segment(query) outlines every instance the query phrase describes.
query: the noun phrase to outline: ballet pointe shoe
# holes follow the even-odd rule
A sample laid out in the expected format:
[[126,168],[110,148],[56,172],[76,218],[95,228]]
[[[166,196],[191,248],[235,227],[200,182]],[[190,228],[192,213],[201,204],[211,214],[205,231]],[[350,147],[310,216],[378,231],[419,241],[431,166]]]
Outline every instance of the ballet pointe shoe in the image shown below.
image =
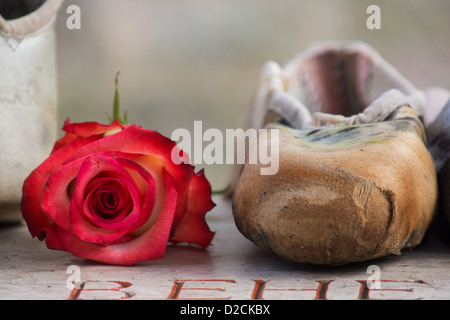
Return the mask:
[[[245,113],[244,122],[250,127],[265,127],[268,133],[259,135],[257,144],[250,146],[249,157],[261,146],[272,145],[272,150],[278,150],[278,173],[271,175],[261,175],[261,163],[243,165],[233,193],[232,205],[235,222],[241,233],[261,248],[271,252],[288,261],[321,265],[338,265],[374,259],[393,254],[398,255],[403,249],[415,247],[420,243],[436,212],[438,194],[436,173],[433,159],[426,147],[426,138],[423,122],[425,111],[424,95],[368,47],[360,43],[326,43],[316,47],[290,62],[283,70],[269,63],[270,72],[265,73],[255,96]],[[270,133],[277,129],[278,142]]]

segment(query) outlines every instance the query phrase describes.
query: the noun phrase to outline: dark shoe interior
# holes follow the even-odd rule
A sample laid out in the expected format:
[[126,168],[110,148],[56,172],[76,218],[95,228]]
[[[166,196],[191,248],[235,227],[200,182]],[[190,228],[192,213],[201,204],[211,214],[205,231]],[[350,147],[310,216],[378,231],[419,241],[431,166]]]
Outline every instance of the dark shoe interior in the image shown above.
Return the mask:
[[355,50],[350,50],[330,48],[313,55],[304,60],[299,67],[300,76],[302,77],[302,86],[307,89],[309,98],[310,110],[333,114],[338,114],[346,116],[350,116],[363,111],[370,103],[367,98],[366,87],[372,75],[373,58],[366,52]]

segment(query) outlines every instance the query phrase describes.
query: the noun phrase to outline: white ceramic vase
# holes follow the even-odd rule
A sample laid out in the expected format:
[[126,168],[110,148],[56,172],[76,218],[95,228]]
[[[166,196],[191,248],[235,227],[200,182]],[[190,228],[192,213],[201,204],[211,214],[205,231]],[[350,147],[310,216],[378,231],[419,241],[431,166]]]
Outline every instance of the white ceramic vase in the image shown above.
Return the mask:
[[21,197],[23,181],[49,154],[57,135],[57,90],[56,57],[54,22],[62,0],[2,0],[0,4],[0,222],[14,222],[22,220],[19,205]]

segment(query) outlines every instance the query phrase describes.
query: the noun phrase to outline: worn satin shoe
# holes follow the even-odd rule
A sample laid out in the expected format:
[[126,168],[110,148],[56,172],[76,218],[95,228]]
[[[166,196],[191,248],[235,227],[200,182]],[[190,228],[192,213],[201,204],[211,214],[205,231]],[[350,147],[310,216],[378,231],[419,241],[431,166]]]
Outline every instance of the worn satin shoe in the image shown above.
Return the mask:
[[[337,265],[373,259],[392,254],[399,255],[403,249],[417,246],[421,241],[435,214],[437,202],[437,180],[433,159],[427,149],[423,120],[425,116],[425,100],[423,92],[419,91],[371,48],[361,43],[323,43],[315,46],[289,63],[282,70],[275,62],[269,62],[265,67],[255,96],[244,114],[244,127],[279,129],[278,147],[279,169],[275,175],[260,175],[262,164],[245,164],[241,169],[233,194],[233,213],[236,224],[241,233],[261,248],[274,253],[285,260],[303,263]],[[258,143],[250,147],[249,154],[255,153],[259,145],[266,145],[269,136],[263,134],[258,137]]]

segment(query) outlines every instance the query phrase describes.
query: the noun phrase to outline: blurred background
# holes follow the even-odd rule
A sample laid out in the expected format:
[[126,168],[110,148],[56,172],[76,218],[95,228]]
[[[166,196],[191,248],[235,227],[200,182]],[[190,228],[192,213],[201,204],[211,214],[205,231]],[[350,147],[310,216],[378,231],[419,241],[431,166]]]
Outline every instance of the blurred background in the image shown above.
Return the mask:
[[[329,40],[360,40],[368,43],[418,87],[440,86],[450,88],[450,0],[399,0],[393,1],[337,0],[188,0],[184,1],[168,0],[66,0],[62,6],[56,23],[59,95],[59,127],[68,116],[74,122],[93,121],[107,123],[106,113],[111,113],[114,87],[114,76],[120,71],[119,85],[122,111],[128,110],[129,122],[157,131],[169,137],[176,128],[186,128],[192,132],[194,120],[203,120],[203,129],[216,128],[223,130],[237,127],[240,114],[254,92],[261,68],[268,59],[283,65],[314,41]],[[204,169],[214,189],[224,188],[230,167],[226,165],[196,166]],[[377,3],[381,9],[381,30],[369,30],[366,26],[367,6]],[[69,5],[78,5],[81,11],[81,30],[69,30],[65,24],[71,14],[65,12]]]

